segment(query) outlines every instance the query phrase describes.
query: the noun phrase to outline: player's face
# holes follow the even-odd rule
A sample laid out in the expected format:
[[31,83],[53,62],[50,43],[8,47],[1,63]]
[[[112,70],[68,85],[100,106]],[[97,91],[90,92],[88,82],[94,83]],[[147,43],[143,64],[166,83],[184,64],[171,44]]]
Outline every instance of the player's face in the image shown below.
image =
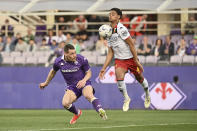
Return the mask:
[[117,21],[118,21],[120,17],[116,12],[117,11],[112,11],[114,10],[110,11],[109,16],[109,20],[110,22]]
[[67,61],[71,61],[75,62],[76,61],[76,57],[77,57],[75,49],[69,49],[68,52],[65,52],[65,56],[67,60]]

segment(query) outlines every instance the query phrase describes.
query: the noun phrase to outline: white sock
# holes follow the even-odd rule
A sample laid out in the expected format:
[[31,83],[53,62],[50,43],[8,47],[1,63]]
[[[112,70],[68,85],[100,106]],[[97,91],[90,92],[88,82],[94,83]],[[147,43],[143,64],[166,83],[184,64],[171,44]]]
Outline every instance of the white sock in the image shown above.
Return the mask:
[[118,88],[121,93],[123,94],[124,98],[124,99],[128,99],[129,97],[127,91],[126,85],[124,81],[117,81]]
[[92,98],[90,102],[92,103],[95,99],[98,99],[95,97],[93,98]]
[[149,87],[148,82],[145,77],[143,81],[141,84],[144,89],[145,92],[148,93],[148,87]]
[[70,109],[72,106],[72,104],[70,104],[70,106],[66,109]]
[[148,82],[145,77],[143,81],[141,84],[143,88],[148,88],[149,84],[148,86]]

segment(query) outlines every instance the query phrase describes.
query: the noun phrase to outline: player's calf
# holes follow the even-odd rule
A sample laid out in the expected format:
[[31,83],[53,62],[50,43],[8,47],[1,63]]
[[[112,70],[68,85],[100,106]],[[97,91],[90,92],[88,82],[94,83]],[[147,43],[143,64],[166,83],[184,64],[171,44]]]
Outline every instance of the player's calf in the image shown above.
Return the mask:
[[91,101],[92,104],[94,108],[99,114],[104,121],[105,119],[106,121],[107,117],[105,110],[103,109],[101,104],[100,103],[99,99],[94,97]]
[[76,108],[74,104],[72,104],[67,108],[66,106],[65,109],[66,109],[72,113],[76,115],[78,115],[79,111],[80,110]]
[[148,86],[149,88],[148,81],[144,78],[143,82],[140,84],[143,86],[145,93],[145,99],[144,104],[145,108],[149,108],[150,107],[151,99],[149,94],[149,90]]

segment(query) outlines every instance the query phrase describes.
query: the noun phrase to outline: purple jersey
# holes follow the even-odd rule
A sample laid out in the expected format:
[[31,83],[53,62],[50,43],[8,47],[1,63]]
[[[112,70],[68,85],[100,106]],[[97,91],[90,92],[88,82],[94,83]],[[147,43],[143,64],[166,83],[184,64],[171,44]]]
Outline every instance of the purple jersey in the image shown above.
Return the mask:
[[[56,72],[57,70],[58,72],[59,68],[67,84],[67,86],[77,87],[76,86],[76,85],[79,81],[83,79],[86,73],[90,68],[89,63],[88,65],[88,60],[84,57],[78,54],[77,55],[76,62],[69,62],[64,60],[64,55],[60,57],[56,58],[55,62],[53,66],[53,68]],[[85,83],[90,83],[90,80],[89,80]]]

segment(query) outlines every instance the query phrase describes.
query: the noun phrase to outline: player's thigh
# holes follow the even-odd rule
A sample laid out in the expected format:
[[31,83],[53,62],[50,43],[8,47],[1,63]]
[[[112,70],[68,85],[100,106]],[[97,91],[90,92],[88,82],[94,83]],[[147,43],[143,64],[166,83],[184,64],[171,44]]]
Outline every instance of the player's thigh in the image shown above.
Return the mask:
[[138,73],[134,72],[136,73],[133,73],[136,79],[139,83],[142,83],[144,79],[144,77],[142,73],[143,72]]
[[72,90],[67,90],[64,95],[62,100],[62,104],[65,106],[67,106],[71,104],[77,100],[77,96],[75,94]]
[[127,71],[126,69],[121,67],[116,67],[118,68],[115,68],[116,79],[119,80],[124,80],[125,75]]
[[138,65],[133,65],[135,66],[129,67],[130,72],[133,73],[136,79],[139,83],[142,83],[144,79],[144,77],[142,71],[140,71],[139,67],[136,66]]
[[94,88],[90,85],[86,85],[88,86],[85,86],[82,92],[83,96],[89,101],[91,101],[92,98],[94,98],[93,89]]

